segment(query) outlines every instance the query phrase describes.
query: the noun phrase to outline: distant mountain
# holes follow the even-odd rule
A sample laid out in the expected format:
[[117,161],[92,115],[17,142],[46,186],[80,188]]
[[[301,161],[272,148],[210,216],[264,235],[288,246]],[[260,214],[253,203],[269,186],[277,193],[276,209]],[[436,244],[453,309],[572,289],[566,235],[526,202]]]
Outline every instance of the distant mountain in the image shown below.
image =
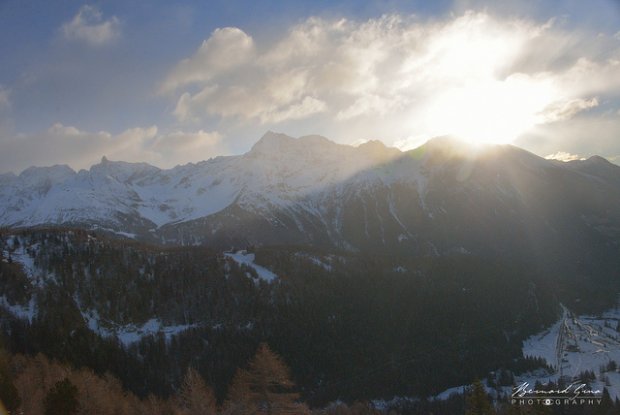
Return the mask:
[[[196,164],[191,164],[164,171],[150,165],[108,161],[105,157],[88,171],[73,172],[68,166],[58,166],[28,169],[18,176],[4,174],[0,181],[0,225],[20,228],[38,225],[63,225],[96,226],[126,233],[134,233],[139,237],[164,234],[162,228],[173,229],[177,225],[199,219],[211,218],[204,227],[214,228],[221,226],[214,214],[226,214],[236,209],[253,214],[272,222],[276,211],[295,211],[308,209],[320,216],[311,205],[320,205],[323,194],[349,180],[352,176],[399,154],[398,150],[389,149],[378,143],[370,143],[356,148],[338,145],[322,137],[310,136],[296,140],[281,134],[267,133],[246,155],[231,157],[220,157]],[[210,239],[218,240],[217,229],[210,229]],[[171,237],[164,242],[177,242]]]
[[491,146],[475,149],[450,138],[435,139],[412,151],[403,152],[374,141],[355,147],[336,144],[321,136],[307,136],[296,139],[269,131],[245,155],[217,158],[164,170],[142,163],[113,162],[103,158],[101,163],[76,173],[66,166],[27,169],[18,176],[4,174],[0,179],[0,227],[22,227],[60,225],[100,229],[146,241],[173,244],[204,244],[215,247],[285,244],[302,244],[356,251],[371,250],[407,252],[425,256],[465,252],[481,254],[503,254],[590,249],[598,244],[617,248],[620,234],[620,168],[599,157],[565,163],[547,160],[512,146]]

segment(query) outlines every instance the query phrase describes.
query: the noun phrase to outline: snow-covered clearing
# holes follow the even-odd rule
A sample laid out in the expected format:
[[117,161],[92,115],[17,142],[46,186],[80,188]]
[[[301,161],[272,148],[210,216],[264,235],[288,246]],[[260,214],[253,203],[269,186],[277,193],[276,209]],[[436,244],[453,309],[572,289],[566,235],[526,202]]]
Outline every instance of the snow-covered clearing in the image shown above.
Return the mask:
[[91,310],[87,311],[81,311],[82,316],[91,330],[103,337],[115,337],[126,347],[138,342],[144,337],[157,335],[162,332],[168,342],[171,337],[191,328],[197,327],[197,324],[187,325],[164,325],[159,319],[153,318],[140,325],[131,324],[125,325],[120,325],[112,323],[102,324],[102,320],[96,310]]
[[230,258],[240,265],[244,265],[254,269],[257,274],[259,279],[263,280],[269,283],[275,281],[278,277],[277,275],[266,268],[259,265],[255,263],[255,254],[251,253],[247,253],[244,249],[233,253],[228,252],[224,254],[226,257]]

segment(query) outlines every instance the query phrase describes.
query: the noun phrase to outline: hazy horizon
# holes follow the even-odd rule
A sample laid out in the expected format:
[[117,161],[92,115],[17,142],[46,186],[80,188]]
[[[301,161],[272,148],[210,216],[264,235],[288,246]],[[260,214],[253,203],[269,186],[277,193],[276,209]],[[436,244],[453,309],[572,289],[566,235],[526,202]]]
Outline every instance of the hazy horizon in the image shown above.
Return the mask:
[[[26,170],[33,168],[48,168],[60,166],[67,166],[75,172],[82,170],[88,170],[94,166],[100,164],[105,160],[111,162],[120,162],[136,164],[145,163],[162,170],[169,170],[176,167],[199,163],[220,157],[235,157],[242,156],[251,151],[252,146],[245,152],[234,154],[214,154],[203,160],[180,162],[174,165],[164,166],[144,161],[128,161],[121,158],[113,159],[104,154],[101,155],[98,160],[89,165],[80,167],[74,167],[67,163],[59,163],[44,165],[32,165],[20,170],[14,171],[0,171],[0,174],[11,174],[19,175]],[[251,145],[257,144],[263,138],[271,133],[278,135],[284,135],[294,140],[317,136],[327,139],[330,143],[357,148],[371,142],[379,142],[387,148],[396,150],[403,154],[409,151],[413,151],[421,147],[434,140],[448,139],[464,145],[471,146],[474,151],[482,146],[490,146],[503,145],[505,144],[488,143],[476,144],[455,136],[443,136],[431,137],[425,142],[416,147],[408,149],[403,149],[393,146],[387,145],[381,140],[372,139],[356,143],[338,143],[327,137],[317,134],[312,134],[294,137],[282,132],[268,130]],[[567,153],[559,152],[560,153],[543,156],[533,153],[531,153],[547,160],[554,160],[563,162],[576,161],[583,161],[595,156],[602,157],[602,156],[595,154],[585,157],[564,157],[567,156],[574,156]],[[618,165],[618,161],[614,161],[604,158],[612,164]],[[513,144],[507,144],[518,148],[522,148]]]

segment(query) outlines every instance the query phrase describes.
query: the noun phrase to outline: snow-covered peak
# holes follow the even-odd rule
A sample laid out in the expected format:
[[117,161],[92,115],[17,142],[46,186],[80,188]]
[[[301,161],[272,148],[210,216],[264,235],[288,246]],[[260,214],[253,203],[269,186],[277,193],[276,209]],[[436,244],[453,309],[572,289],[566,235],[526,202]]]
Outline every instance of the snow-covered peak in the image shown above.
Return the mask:
[[123,183],[129,181],[136,180],[149,175],[154,174],[160,171],[160,169],[147,163],[132,163],[120,161],[110,161],[104,156],[99,164],[93,165],[90,170],[90,175],[96,175],[109,176]]
[[51,188],[76,176],[76,172],[66,165],[55,165],[50,167],[30,167],[23,171],[17,178],[6,183],[6,185],[13,185],[17,186],[17,192],[22,193],[42,194],[46,194]]
[[265,154],[285,152],[290,151],[291,147],[294,145],[295,139],[285,134],[268,131],[258,140],[250,150],[249,154]]
[[378,140],[370,140],[358,146],[357,149],[360,152],[366,155],[374,158],[378,160],[387,160],[392,159],[398,157],[402,155],[402,153],[399,149],[391,147],[387,147],[384,143]]
[[17,177],[14,173],[10,172],[8,173],[0,174],[0,185],[5,185],[14,181],[18,178]]
[[75,175],[75,171],[66,165],[56,165],[48,167],[30,167],[23,171],[18,177],[25,182],[37,182],[50,179],[53,182],[61,182]]
[[318,135],[308,135],[297,138],[297,141],[301,144],[306,147],[323,148],[328,147],[332,147],[336,144],[324,136]]
[[332,152],[341,151],[350,151],[354,148],[347,146],[339,145],[320,135],[309,135],[298,138],[294,138],[280,133],[268,132],[255,144],[246,156],[253,157],[263,157],[280,158],[284,156],[293,157],[300,155],[315,155],[319,154],[324,155]]
[[[439,136],[431,139],[419,148],[422,149],[431,156],[452,157],[470,157],[475,155],[480,151],[480,146],[474,145],[453,136]],[[411,151],[417,151],[417,149]]]

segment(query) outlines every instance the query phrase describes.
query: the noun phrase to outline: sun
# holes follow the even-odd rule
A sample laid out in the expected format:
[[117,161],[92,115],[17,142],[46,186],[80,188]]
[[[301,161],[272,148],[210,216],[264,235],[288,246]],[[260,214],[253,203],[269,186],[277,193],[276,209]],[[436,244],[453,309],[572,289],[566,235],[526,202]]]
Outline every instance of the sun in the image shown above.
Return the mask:
[[513,23],[509,25],[500,24],[483,13],[469,13],[456,21],[432,39],[423,60],[425,67],[424,77],[426,84],[435,88],[429,94],[425,93],[423,107],[417,105],[411,113],[412,130],[429,138],[436,136],[451,135],[472,143],[511,143],[519,136],[544,120],[543,113],[548,106],[562,97],[561,89],[557,87],[550,75],[545,73],[527,74],[519,72],[518,62],[524,49],[539,30],[544,29],[527,28],[521,24]]
[[522,75],[516,75],[504,80],[479,81],[446,91],[433,100],[425,112],[424,116],[427,127],[434,135],[452,135],[468,142],[477,143],[511,143],[520,135],[538,123],[542,113],[552,100],[553,94],[552,86],[544,81],[532,79]]

